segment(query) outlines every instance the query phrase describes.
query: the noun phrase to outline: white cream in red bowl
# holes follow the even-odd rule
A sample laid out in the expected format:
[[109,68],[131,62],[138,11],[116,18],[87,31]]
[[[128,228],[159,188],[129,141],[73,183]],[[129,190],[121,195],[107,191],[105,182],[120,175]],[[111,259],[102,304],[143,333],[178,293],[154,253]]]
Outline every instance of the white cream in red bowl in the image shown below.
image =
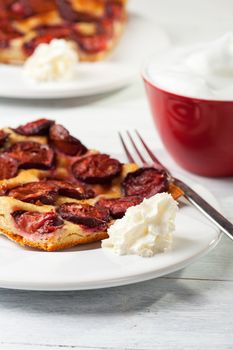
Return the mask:
[[232,135],[233,123],[233,33],[227,33],[222,37],[211,42],[183,48],[173,48],[156,56],[149,58],[143,69],[143,78],[154,121],[157,129],[165,146],[177,163],[189,171],[204,176],[233,176],[233,139]]
[[182,48],[174,48],[152,59],[146,66],[143,73],[146,78],[153,84],[160,88],[175,94],[195,98],[211,100],[233,100],[233,33],[229,32],[221,37],[209,42]]

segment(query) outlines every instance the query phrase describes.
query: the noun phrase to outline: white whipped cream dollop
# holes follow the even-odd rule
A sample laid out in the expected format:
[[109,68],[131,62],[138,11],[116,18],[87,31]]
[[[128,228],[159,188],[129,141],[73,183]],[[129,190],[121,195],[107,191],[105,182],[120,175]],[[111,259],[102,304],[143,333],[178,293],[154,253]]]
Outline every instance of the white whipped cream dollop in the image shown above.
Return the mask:
[[54,39],[48,44],[40,44],[35,50],[31,57],[25,62],[24,69],[26,76],[34,80],[39,81],[52,81],[67,80],[71,80],[74,75],[76,65],[78,61],[78,55],[72,44],[63,39]]
[[164,251],[170,248],[175,227],[174,222],[178,208],[177,203],[169,193],[161,193],[155,195],[148,199],[144,199],[143,202],[138,205],[128,208],[123,218],[116,220],[114,224],[108,229],[109,238],[102,241],[102,248],[111,248],[116,254],[121,255],[133,254],[145,257],[150,257],[159,252]]
[[151,82],[163,89],[180,95],[206,99],[219,100],[233,100],[233,33],[230,32],[216,40],[211,42],[186,48],[174,49],[161,56],[156,58],[147,68],[146,74]]

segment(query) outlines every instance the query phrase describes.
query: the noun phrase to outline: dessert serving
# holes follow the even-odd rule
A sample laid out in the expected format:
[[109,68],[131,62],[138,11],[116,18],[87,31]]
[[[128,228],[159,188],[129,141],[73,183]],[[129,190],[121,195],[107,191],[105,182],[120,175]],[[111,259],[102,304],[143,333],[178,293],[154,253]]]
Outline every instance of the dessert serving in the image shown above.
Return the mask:
[[28,58],[41,43],[48,43],[54,39],[65,39],[72,43],[77,51],[81,61],[95,61],[103,59],[113,48],[116,44],[123,30],[126,20],[125,0],[30,0],[6,0],[0,2],[0,62],[4,63],[21,64]]
[[[170,193],[174,199],[178,198],[182,193],[170,183],[165,172],[153,167],[146,167],[140,168],[134,163],[124,164],[108,155],[89,149],[76,138],[72,136],[66,128],[49,119],[40,119],[15,128],[3,128],[0,132],[0,232],[17,243],[49,251],[67,248],[84,243],[92,242],[108,238],[108,229],[118,219],[123,217],[128,208],[142,203],[145,198],[153,198],[157,193],[166,192]],[[169,198],[160,199],[151,202],[169,205]]]

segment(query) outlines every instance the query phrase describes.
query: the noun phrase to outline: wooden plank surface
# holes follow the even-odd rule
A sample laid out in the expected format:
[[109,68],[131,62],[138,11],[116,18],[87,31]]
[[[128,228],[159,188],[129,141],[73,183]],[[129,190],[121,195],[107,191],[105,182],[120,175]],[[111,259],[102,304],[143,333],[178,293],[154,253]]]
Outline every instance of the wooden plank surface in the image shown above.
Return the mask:
[[1,340],[2,345],[11,346],[11,339],[15,343],[24,345],[31,344],[42,346],[68,346],[82,349],[87,347],[119,349],[175,349],[182,349],[188,344],[190,349],[200,349],[213,348],[230,349],[233,343],[232,324],[232,318],[233,308],[232,303],[233,283],[205,280],[175,279],[162,278],[129,286],[96,291],[63,292],[53,293],[0,290],[0,304],[1,314],[0,318]]
[[[233,349],[233,243],[224,237],[217,248],[187,268],[162,278],[134,285],[95,291],[65,292],[37,292],[6,290],[0,288],[0,350],[60,350],[64,349],[99,350],[155,350],[204,350],[209,349],[228,350]],[[118,129],[138,128],[147,138],[151,145],[160,151],[161,143],[156,133],[150,116],[142,82],[137,83],[116,93],[81,99],[71,99],[56,101],[25,101],[0,99],[0,107],[1,121],[7,124],[15,115],[44,116],[54,116],[67,113],[67,126],[78,135],[84,135],[84,141],[96,148],[115,153],[119,152],[120,148],[116,134]],[[154,19],[156,25],[161,23],[168,32],[174,44],[186,44],[212,38],[233,28],[232,20],[233,2],[228,0],[205,1],[201,0],[192,1],[178,0],[149,0],[145,1],[133,0],[130,7],[136,6],[140,14],[145,13]],[[200,182],[217,196],[226,216],[233,221],[233,179],[216,179],[202,178],[183,172],[184,176],[190,177],[194,182]],[[86,103],[100,110],[108,108],[108,119],[102,113],[89,113],[81,109]],[[181,171],[168,156],[162,159],[175,170]],[[75,127],[69,119],[69,114],[75,115],[79,121]]]

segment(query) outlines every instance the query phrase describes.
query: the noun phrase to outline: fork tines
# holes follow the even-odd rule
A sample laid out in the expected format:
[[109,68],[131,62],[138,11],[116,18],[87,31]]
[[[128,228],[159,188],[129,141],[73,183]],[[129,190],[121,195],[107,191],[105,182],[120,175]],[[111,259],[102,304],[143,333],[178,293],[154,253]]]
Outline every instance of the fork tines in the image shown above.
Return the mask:
[[[157,158],[152,151],[148,146],[140,134],[136,129],[135,132],[136,136],[137,134],[137,138],[140,142],[141,147],[142,146],[143,150],[147,157],[149,156],[149,160],[147,161],[145,157],[139,149],[139,146],[137,145],[138,141],[135,141],[135,140],[132,135],[129,131],[126,131],[127,137],[131,145],[133,150],[137,155],[143,165],[144,166],[148,166],[152,164],[157,166],[155,167],[157,168],[164,169],[165,171],[169,173],[169,172],[166,168]],[[127,156],[128,160],[131,162],[137,163],[136,159],[135,161],[135,156],[133,156],[129,149],[129,148],[121,133],[119,131],[119,136],[123,147]]]

